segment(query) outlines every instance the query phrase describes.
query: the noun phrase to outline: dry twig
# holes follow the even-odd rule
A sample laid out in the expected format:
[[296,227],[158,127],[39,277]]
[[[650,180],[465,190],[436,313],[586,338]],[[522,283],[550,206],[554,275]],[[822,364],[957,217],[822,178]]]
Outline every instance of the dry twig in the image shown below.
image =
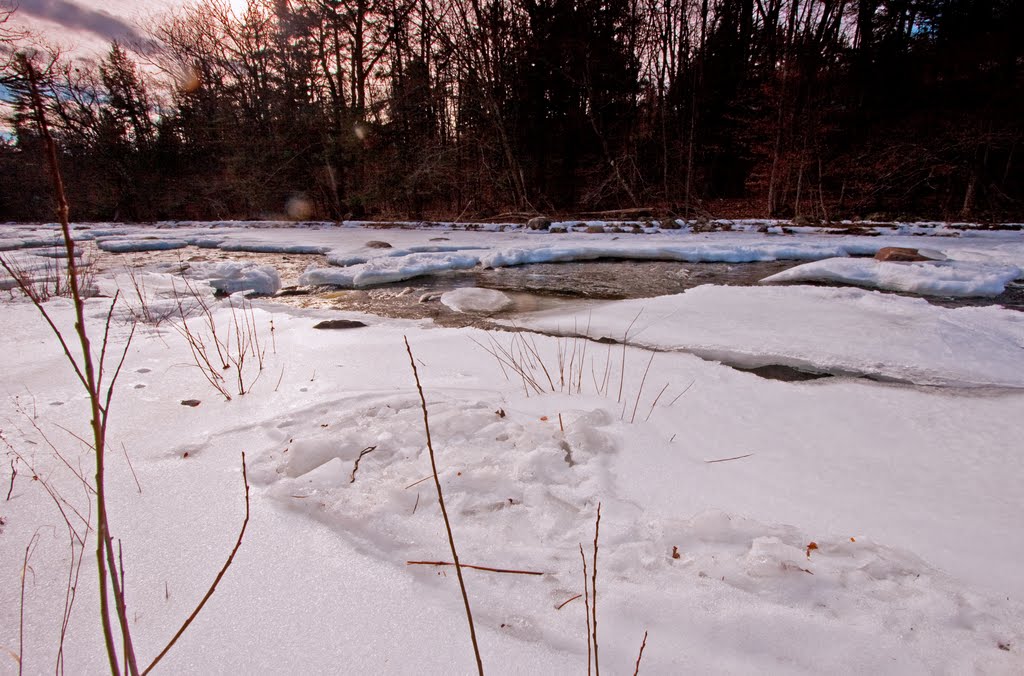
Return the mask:
[[445,525],[451,551],[463,599],[470,631],[470,635],[479,674],[483,676],[484,672],[469,601],[456,548],[449,518],[447,513],[437,469],[435,456],[430,433],[426,402],[412,351],[406,336],[405,342],[421,403],[427,445],[440,507]]
[[592,624],[594,663],[594,672],[595,676],[599,676],[598,640],[597,623],[597,564],[598,550],[599,530],[601,514],[601,504],[599,501],[595,525],[594,550],[592,564],[592,581],[591,602]]
[[557,606],[556,605],[556,610],[560,610],[571,602],[580,598],[584,595],[578,594],[563,602]]
[[579,548],[583,568],[584,590],[586,630],[588,653],[588,676],[592,675],[592,655],[593,651],[590,618],[590,610],[589,589],[587,565],[585,556],[581,542]]
[[241,545],[250,517],[250,486],[248,482],[245,458],[246,453],[242,452],[242,470],[245,489],[245,517],[235,544],[230,554],[208,590],[199,603],[165,647],[142,673],[143,676],[149,673],[163,658],[185,632],[201,611],[204,606],[213,595],[219,583],[232,564],[233,560]]
[[711,464],[724,462],[736,460],[751,457],[755,453],[749,453],[743,455],[721,459],[709,460],[703,461],[707,464]]
[[640,665],[648,634],[648,633],[645,629],[645,632],[638,656],[633,676],[638,676]]
[[[532,571],[512,569],[506,569],[460,563],[460,567],[489,572],[507,574],[514,574],[534,576],[543,576],[543,572]],[[407,565],[453,566],[455,563],[442,561],[407,561]]]
[[358,470],[360,461],[364,456],[373,451],[378,447],[376,446],[371,446],[365,448],[361,451],[359,455],[356,459],[354,465],[351,475],[350,483],[354,483],[357,470]]

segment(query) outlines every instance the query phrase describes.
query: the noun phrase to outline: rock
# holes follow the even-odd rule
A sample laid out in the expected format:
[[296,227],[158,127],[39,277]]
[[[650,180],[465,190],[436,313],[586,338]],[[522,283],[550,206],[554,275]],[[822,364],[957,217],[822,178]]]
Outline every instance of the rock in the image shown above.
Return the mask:
[[539,216],[532,218],[527,222],[526,227],[531,230],[546,230],[550,228],[551,224],[551,219],[543,216]]
[[375,240],[367,241],[365,245],[367,248],[384,249],[388,249],[393,248],[391,244],[387,242]]
[[276,297],[288,297],[309,295],[312,291],[307,287],[288,286],[281,289],[273,296]]
[[350,329],[368,326],[366,324],[360,321],[355,320],[335,319],[337,320],[329,320],[321,321],[312,328],[317,329]]
[[598,225],[591,225],[586,228],[585,232],[592,234],[601,234],[606,232],[605,227]]
[[196,399],[187,399],[180,401],[181,405],[191,407],[196,407],[200,405],[201,401]]
[[891,220],[888,214],[884,212],[874,212],[868,214],[865,219],[866,221],[877,222],[887,222]]
[[430,241],[449,241],[449,238],[445,237],[433,237],[435,238],[430,238],[429,242]]
[[900,262],[909,262],[926,261],[935,260],[920,253],[918,249],[906,247],[883,247],[878,250],[874,257],[877,261]]
[[550,233],[561,234],[566,232],[566,228],[563,226],[552,226],[548,229]]
[[681,228],[680,224],[676,219],[672,218],[667,218],[662,220],[659,227],[663,230],[677,230]]
[[821,225],[820,219],[803,215],[793,217],[792,222],[793,226],[804,227],[816,226]]

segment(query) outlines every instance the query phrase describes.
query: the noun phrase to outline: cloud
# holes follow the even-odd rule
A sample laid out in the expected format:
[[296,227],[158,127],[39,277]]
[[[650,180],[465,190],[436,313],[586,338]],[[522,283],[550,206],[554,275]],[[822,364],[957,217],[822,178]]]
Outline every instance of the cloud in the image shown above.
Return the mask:
[[85,8],[68,0],[19,0],[17,7],[18,13],[33,16],[60,24],[72,30],[91,32],[105,39],[132,42],[144,42],[145,38],[136,28],[122,20],[105,12]]

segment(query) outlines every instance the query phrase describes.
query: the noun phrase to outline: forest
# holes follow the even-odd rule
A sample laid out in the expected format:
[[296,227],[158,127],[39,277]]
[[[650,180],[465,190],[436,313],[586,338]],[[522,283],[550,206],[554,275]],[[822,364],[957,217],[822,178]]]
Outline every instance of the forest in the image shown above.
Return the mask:
[[138,221],[177,219],[513,219],[536,213],[778,217],[828,222],[845,218],[1003,221],[1024,218],[1024,7],[1020,0],[251,0],[243,13],[219,1],[188,7],[153,21],[142,44],[114,44],[96,63],[77,60],[12,29],[13,3],[0,10],[0,87],[7,118],[0,130],[0,220],[53,220],[54,206],[26,71],[37,72],[75,220]]

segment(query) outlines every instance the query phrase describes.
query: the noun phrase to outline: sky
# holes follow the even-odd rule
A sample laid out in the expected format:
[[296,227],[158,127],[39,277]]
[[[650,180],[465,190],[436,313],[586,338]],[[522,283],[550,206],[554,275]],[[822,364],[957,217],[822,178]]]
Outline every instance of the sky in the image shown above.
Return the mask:
[[[187,4],[185,0],[16,0],[18,8],[14,17],[16,25],[30,30],[44,41],[61,47],[68,51],[85,58],[106,51],[111,40],[130,42],[141,40],[145,33],[143,25],[162,13]],[[231,4],[237,9],[245,6],[245,0],[231,0]]]

